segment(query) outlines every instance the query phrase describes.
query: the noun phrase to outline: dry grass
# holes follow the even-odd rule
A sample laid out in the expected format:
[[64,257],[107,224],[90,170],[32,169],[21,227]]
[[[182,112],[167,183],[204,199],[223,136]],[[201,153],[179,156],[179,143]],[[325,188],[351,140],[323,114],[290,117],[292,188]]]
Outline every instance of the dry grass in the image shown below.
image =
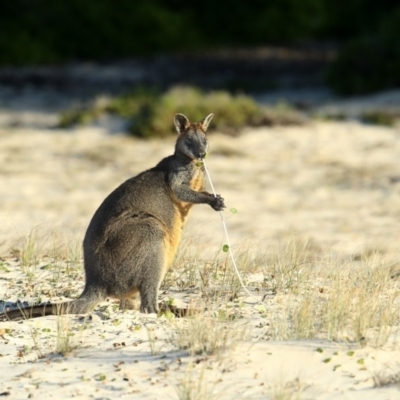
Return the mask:
[[[306,247],[300,248],[292,243],[293,251],[278,258],[275,264],[269,265],[264,273],[267,278],[264,284],[269,288],[272,282],[272,290],[275,294],[274,301],[279,310],[271,322],[271,337],[278,340],[291,339],[305,339],[320,338],[338,341],[356,342],[362,344],[383,345],[392,333],[398,330],[400,310],[400,294],[397,282],[393,280],[393,264],[386,262],[380,254],[359,261],[351,260],[347,262],[314,258]],[[269,275],[274,279],[268,281]]]
[[70,353],[75,347],[71,341],[72,336],[70,316],[57,316],[57,331],[56,342],[55,353],[60,354],[64,356]]
[[371,372],[371,375],[374,383],[374,387],[378,388],[390,385],[398,385],[400,382],[400,371],[398,363],[395,368],[387,366],[385,366],[385,368],[381,370]]
[[[189,308],[189,317],[180,319],[170,318],[172,334],[170,342],[177,348],[186,350],[190,355],[215,354],[234,345],[245,338],[248,330],[244,325],[256,315],[269,322],[263,332],[266,337],[277,340],[300,339],[324,339],[345,342],[383,346],[392,334],[399,330],[400,296],[398,273],[395,262],[385,260],[385,255],[365,247],[348,260],[328,258],[314,241],[293,236],[274,251],[263,252],[254,248],[236,249],[236,262],[249,290],[264,303],[256,306],[242,290],[229,259],[222,251],[209,260],[202,260],[195,256],[183,253],[178,257],[176,267],[169,272],[163,285],[164,298],[173,302],[174,297],[185,299],[183,303]],[[24,243],[29,243],[29,251],[15,263],[3,263],[8,271],[10,265],[20,270],[19,280],[11,281],[5,297],[29,297],[32,302],[53,301],[77,296],[83,283],[82,262],[76,263],[78,256],[74,245],[70,251],[67,245],[54,246],[51,256],[41,256],[38,245],[30,234]],[[64,353],[68,347],[68,328],[62,320],[58,328],[60,341],[56,352]],[[152,328],[147,328],[151,354],[157,354],[160,348]]]
[[305,386],[298,377],[294,379],[286,381],[283,379],[268,385],[272,388],[269,391],[269,399],[274,400],[300,400],[304,391]]
[[206,381],[205,376],[205,365],[204,363],[199,373],[195,368],[195,364],[189,363],[187,366],[183,376],[179,381],[175,388],[179,400],[196,400],[215,399],[220,396],[215,395],[209,387],[209,385]]
[[247,328],[242,324],[234,323],[225,320],[225,314],[216,310],[216,316],[205,316],[202,314],[189,318],[176,320],[173,326],[173,332],[171,336],[171,343],[177,348],[187,351],[191,356],[198,355],[212,355],[219,354],[225,350],[230,350],[240,341],[246,339]]

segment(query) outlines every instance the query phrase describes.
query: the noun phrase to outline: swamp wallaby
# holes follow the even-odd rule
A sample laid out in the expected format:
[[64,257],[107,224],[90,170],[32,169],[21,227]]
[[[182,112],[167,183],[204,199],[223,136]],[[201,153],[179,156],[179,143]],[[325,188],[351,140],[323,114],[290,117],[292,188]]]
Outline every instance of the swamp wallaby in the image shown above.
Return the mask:
[[176,142],[174,154],[161,160],[156,166],[126,181],[111,193],[103,202],[95,213],[89,225],[83,243],[86,284],[81,296],[76,300],[59,304],[47,304],[6,312],[0,316],[4,319],[30,318],[46,315],[87,313],[107,297],[120,299],[120,308],[135,308],[140,294],[140,311],[144,313],[158,313],[158,289],[175,256],[181,237],[182,228],[193,204],[208,204],[215,210],[220,211],[225,207],[223,198],[219,195],[215,196],[203,190],[204,170],[200,162],[205,156],[208,148],[206,132],[213,115],[212,113],[198,123],[192,123],[182,114],[176,114],[174,120],[175,126],[179,136]]

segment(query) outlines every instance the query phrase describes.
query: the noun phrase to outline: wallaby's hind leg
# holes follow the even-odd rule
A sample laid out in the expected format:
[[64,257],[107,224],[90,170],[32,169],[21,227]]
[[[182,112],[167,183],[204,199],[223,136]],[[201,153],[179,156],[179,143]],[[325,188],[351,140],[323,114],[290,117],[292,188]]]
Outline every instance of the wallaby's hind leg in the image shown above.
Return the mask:
[[159,310],[158,305],[158,290],[167,268],[166,263],[166,250],[162,241],[161,242],[148,244],[148,254],[142,268],[144,272],[139,287],[141,301],[140,310],[143,313],[158,313]]
[[100,275],[96,269],[91,277],[93,281],[102,281],[109,297],[120,299],[120,309],[131,309],[135,307],[135,294],[140,293],[141,302],[140,311],[146,313],[158,313],[157,303],[158,289],[165,272],[165,268],[169,247],[166,238],[168,234],[164,225],[154,218],[145,214],[138,213],[131,217],[129,216],[120,221],[120,227],[109,235],[100,260],[95,260],[94,265],[104,265]]

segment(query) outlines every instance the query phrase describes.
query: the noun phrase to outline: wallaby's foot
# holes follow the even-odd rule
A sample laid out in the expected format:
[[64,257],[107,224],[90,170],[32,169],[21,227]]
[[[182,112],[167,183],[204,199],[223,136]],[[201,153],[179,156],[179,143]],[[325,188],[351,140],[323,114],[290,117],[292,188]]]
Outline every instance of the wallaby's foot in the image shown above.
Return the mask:
[[158,284],[156,288],[156,286],[152,285],[152,287],[146,287],[146,290],[142,290],[141,293],[141,299],[140,312],[145,313],[157,313],[159,312],[158,301]]
[[226,207],[224,203],[224,200],[218,193],[211,201],[210,205],[213,209],[217,211],[221,211]]
[[154,313],[158,313],[159,311],[159,310],[158,306],[153,304],[151,305],[147,304],[143,304],[143,300],[140,307],[140,312],[143,313],[148,313],[146,314]]

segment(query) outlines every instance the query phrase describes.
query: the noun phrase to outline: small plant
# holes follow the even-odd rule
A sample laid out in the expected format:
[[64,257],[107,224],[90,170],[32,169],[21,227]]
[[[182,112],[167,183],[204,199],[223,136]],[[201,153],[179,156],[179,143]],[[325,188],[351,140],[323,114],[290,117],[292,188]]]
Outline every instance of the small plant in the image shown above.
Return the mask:
[[312,241],[305,239],[293,238],[288,242],[283,250],[278,250],[272,259],[264,261],[264,281],[274,293],[278,292],[294,291],[303,285],[309,279],[311,271],[311,266],[319,249],[314,249]]
[[178,348],[183,350],[187,350],[190,355],[206,355],[216,354],[225,349],[235,346],[238,341],[243,340],[246,335],[246,330],[244,326],[223,320],[222,321],[208,316],[198,315],[194,317],[185,319],[177,319],[175,328],[170,341]]
[[305,389],[305,385],[301,382],[299,378],[288,381],[284,381],[282,380],[272,384],[272,387],[270,391],[270,395],[272,400],[300,400],[301,396]]
[[148,327],[146,324],[145,327],[148,337],[148,341],[150,349],[150,351],[152,355],[156,355],[159,354],[159,350],[156,345],[157,337],[155,334],[154,329],[153,327]]
[[45,356],[44,355],[41,348],[40,341],[40,330],[31,326],[30,327],[30,335],[32,339],[34,344],[33,348],[37,353],[39,359],[43,358]]
[[57,318],[57,330],[56,345],[55,352],[64,356],[71,352],[74,348],[71,344],[71,339],[72,333],[70,324],[70,320],[68,316],[59,315]]
[[382,387],[390,385],[399,384],[400,382],[400,367],[397,363],[396,367],[397,371],[393,371],[393,368],[386,367],[381,370],[371,372],[371,375],[374,383],[374,387]]
[[205,381],[205,363],[202,367],[200,373],[197,372],[193,363],[189,363],[185,371],[183,378],[180,379],[175,387],[175,390],[178,396],[179,400],[198,400],[210,399],[217,398],[208,387]]
[[31,230],[31,232],[25,237],[21,239],[19,243],[15,246],[13,251],[17,256],[20,260],[21,264],[29,282],[31,282],[37,278],[36,274],[38,265],[40,261],[40,256],[43,252],[44,243],[46,239],[44,234],[41,231],[40,226],[36,228]]

